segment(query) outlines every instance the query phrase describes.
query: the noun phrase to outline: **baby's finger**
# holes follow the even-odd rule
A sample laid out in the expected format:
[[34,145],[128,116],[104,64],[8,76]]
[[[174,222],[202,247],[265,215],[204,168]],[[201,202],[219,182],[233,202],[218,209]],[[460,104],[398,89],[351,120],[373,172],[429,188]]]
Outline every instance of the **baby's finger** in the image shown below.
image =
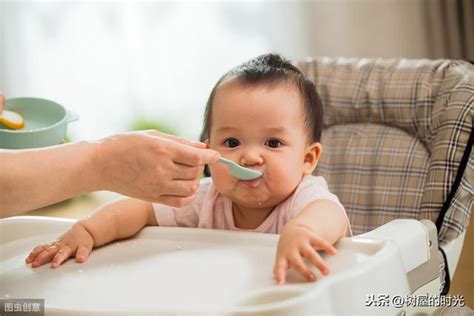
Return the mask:
[[323,250],[330,254],[330,255],[334,255],[338,252],[337,251],[331,244],[324,240],[320,238],[316,235],[313,235],[310,240],[311,245],[317,249],[318,250]]
[[279,284],[280,285],[285,283],[286,281],[286,272],[288,268],[288,263],[286,259],[284,258],[280,258],[279,260],[278,258],[274,268],[274,275],[276,279],[277,284]]
[[314,281],[315,277],[308,267],[304,262],[301,256],[300,255],[293,257],[290,261],[290,263],[293,269],[294,269],[300,273],[309,281]]
[[71,256],[72,252],[72,250],[69,246],[65,245],[63,246],[61,246],[59,250],[54,257],[52,261],[51,267],[53,268],[57,268],[60,265]]
[[58,245],[53,244],[53,245],[46,248],[40,253],[37,256],[32,263],[31,267],[34,268],[38,267],[46,263],[51,261],[54,256],[55,256],[59,249]]
[[81,263],[85,262],[88,258],[92,248],[92,246],[86,245],[83,245],[79,246],[77,251],[76,254],[76,261],[80,263]]
[[328,275],[329,273],[329,269],[325,262],[324,261],[315,249],[310,246],[309,246],[302,251],[303,256],[307,258],[312,264],[320,270],[323,275]]
[[32,262],[33,262],[37,255],[43,251],[49,246],[51,245],[47,244],[43,244],[38,246],[33,249],[25,260],[28,264]]

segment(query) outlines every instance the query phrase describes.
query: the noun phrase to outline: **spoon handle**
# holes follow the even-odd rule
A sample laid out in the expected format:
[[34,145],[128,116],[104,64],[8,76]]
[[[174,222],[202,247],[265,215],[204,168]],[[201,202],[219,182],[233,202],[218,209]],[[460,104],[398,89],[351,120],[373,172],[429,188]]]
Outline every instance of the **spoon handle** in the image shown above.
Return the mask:
[[219,162],[223,163],[229,166],[233,165],[237,164],[236,163],[230,160],[223,157],[221,157],[218,159],[218,163]]
[[218,161],[227,165],[228,166],[231,173],[235,178],[242,180],[252,180],[257,178],[261,176],[262,172],[248,168],[242,166],[238,164],[231,160],[221,157]]

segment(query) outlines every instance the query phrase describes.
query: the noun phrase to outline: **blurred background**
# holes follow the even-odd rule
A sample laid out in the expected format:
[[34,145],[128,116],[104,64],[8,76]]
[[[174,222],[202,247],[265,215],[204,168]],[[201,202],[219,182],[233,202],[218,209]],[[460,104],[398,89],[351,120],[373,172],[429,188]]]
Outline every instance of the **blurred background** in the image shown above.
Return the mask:
[[133,128],[155,126],[188,138],[197,139],[200,132],[203,109],[210,90],[221,75],[235,65],[263,53],[277,52],[292,60],[312,56],[438,58],[474,59],[473,12],[473,1],[415,0],[315,0],[311,1],[189,2],[161,1],[157,2],[33,1],[0,1],[0,86],[8,97],[33,96],[55,100],[79,113],[80,121],[69,126],[69,134],[72,139],[92,139]]
[[[67,1],[36,2],[32,1],[0,1],[0,88],[9,98],[31,96],[55,100],[78,113],[81,120],[69,126],[69,139],[95,139],[126,130],[154,128],[193,139],[199,139],[203,111],[209,92],[221,75],[235,65],[263,53],[277,52],[292,60],[313,56],[438,58],[474,60],[474,0],[342,0],[219,2],[174,2],[169,1],[149,2],[125,1],[121,2]],[[450,293],[465,295],[467,304],[474,306],[474,284],[473,223],[472,218],[462,256]],[[107,198],[88,195],[31,213],[36,214],[78,218],[90,212]]]

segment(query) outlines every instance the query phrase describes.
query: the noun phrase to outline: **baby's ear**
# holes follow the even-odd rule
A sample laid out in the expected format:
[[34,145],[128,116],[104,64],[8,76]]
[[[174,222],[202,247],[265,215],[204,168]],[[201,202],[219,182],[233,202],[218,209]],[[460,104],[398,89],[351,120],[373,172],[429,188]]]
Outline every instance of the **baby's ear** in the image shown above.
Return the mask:
[[316,167],[320,157],[322,150],[322,145],[318,142],[314,142],[306,147],[304,161],[303,171],[304,175],[308,175],[312,174],[312,173]]

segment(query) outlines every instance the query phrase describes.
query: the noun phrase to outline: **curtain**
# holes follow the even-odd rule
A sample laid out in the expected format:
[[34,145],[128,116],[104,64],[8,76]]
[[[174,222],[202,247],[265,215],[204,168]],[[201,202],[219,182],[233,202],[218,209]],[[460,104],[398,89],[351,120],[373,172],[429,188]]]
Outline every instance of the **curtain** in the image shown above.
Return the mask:
[[244,5],[234,2],[210,2],[206,1],[188,2],[159,1],[155,2],[59,1],[48,2],[26,1],[0,1],[0,88],[8,97],[33,96],[54,100],[77,112],[81,119],[68,127],[68,134],[72,140],[97,138],[126,130],[140,118],[170,124],[180,136],[197,139],[200,133],[205,102],[214,84],[225,71],[248,59],[269,51],[279,52],[289,59],[301,58],[306,50],[307,40],[299,35],[305,26],[300,24],[302,8],[298,3],[278,2],[267,5],[260,1],[249,2]]
[[430,48],[432,49],[433,58],[440,58],[461,59],[474,61],[474,1],[470,0],[427,0],[426,4],[428,16],[427,21]]

